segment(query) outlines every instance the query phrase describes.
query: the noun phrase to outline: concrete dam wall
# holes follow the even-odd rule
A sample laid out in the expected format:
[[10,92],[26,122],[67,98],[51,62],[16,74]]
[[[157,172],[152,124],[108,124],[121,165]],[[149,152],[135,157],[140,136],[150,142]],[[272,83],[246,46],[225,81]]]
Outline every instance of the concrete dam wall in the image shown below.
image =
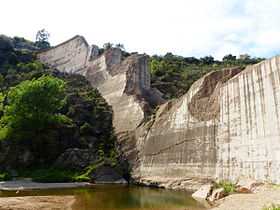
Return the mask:
[[[166,183],[172,180],[182,180],[177,185],[184,183],[189,184],[195,180],[223,179],[236,180],[242,177],[248,177],[263,181],[280,183],[280,124],[279,120],[280,104],[280,57],[275,57],[252,66],[248,66],[245,70],[234,68],[209,73],[193,84],[190,90],[184,96],[172,101],[164,102],[159,91],[150,87],[150,77],[148,69],[148,59],[146,55],[133,54],[127,57],[123,55],[121,49],[113,48],[102,53],[98,53],[98,47],[89,45],[82,36],[77,36],[57,46],[38,54],[39,60],[63,72],[82,74],[97,88],[114,110],[114,126],[123,151],[132,165],[132,177],[139,182],[161,182]],[[151,110],[160,104],[155,114],[151,116]]]

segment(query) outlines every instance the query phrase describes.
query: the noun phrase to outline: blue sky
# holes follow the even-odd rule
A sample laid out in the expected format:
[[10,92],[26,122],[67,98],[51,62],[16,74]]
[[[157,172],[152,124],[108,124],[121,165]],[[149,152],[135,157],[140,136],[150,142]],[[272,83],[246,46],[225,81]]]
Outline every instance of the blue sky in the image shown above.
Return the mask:
[[163,54],[170,52],[180,55],[202,57],[200,56],[212,55],[219,59],[230,53],[237,55],[247,53],[253,56],[269,57],[280,54],[280,0],[51,0],[47,1],[29,0],[1,0],[0,33],[12,36],[22,36],[33,41],[37,30],[45,28],[51,33],[50,41],[53,46],[77,34],[83,35],[89,43],[101,46],[106,42],[123,43],[127,50],[150,54]]

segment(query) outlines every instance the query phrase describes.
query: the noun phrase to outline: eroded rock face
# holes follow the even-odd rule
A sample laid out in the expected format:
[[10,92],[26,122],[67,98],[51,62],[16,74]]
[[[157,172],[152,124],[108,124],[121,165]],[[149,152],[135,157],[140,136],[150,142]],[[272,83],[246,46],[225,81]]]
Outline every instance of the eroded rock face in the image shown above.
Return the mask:
[[250,177],[257,180],[280,183],[279,171],[280,167],[280,132],[279,116],[280,108],[280,57],[276,57],[258,64],[248,67],[243,71],[239,69],[228,69],[223,71],[210,73],[194,83],[186,95],[176,100],[167,103],[161,106],[153,119],[141,128],[137,129],[136,134],[139,153],[139,166],[133,175],[140,180],[151,180],[175,178],[180,179],[186,178],[215,179],[225,179],[234,181],[241,177]]
[[227,80],[241,71],[241,69],[229,69],[222,72],[212,72],[196,82],[191,88],[188,93],[179,99],[167,103],[161,106],[157,112],[153,120],[146,129],[146,133],[142,131],[137,132],[140,160],[141,163],[137,173],[143,179],[156,177],[175,178],[181,179],[184,178],[199,178],[207,180],[213,178],[215,174],[217,159],[217,151],[215,142],[217,125],[220,109],[219,103],[220,95],[219,89]]
[[258,180],[280,183],[280,178],[279,174],[280,168],[280,120],[279,116],[280,108],[280,55],[271,59],[262,62],[256,65],[248,67],[237,76],[228,81],[221,89],[221,101],[220,99],[221,112],[218,125],[216,142],[217,146],[217,159],[216,176],[222,178],[227,178],[234,180],[242,176]]
[[50,66],[64,72],[80,74],[84,75],[91,83],[95,87],[99,90],[102,95],[112,107],[114,112],[114,126],[117,133],[134,131],[137,126],[143,121],[147,113],[152,106],[160,104],[164,102],[158,91],[150,88],[150,76],[148,72],[147,56],[144,55],[134,54],[124,59],[121,49],[115,48],[110,49],[99,55],[98,48],[95,46],[89,46],[85,39],[80,36],[76,36],[71,39],[57,46],[38,54],[39,59]]

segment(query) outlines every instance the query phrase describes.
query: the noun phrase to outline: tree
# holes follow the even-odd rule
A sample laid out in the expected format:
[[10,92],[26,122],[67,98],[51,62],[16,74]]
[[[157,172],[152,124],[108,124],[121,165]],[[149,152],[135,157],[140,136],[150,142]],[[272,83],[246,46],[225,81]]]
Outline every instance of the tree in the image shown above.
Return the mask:
[[164,56],[163,58],[166,60],[175,60],[176,58],[177,57],[170,52],[167,52]]
[[41,29],[43,30],[39,30],[36,35],[36,40],[35,45],[41,49],[46,49],[50,47],[49,39],[50,35],[45,29]]
[[200,58],[200,59],[203,64],[209,65],[214,63],[215,62],[214,57],[210,56],[206,56],[202,58]]
[[160,68],[159,69],[160,63],[159,61],[155,59],[151,59],[150,64],[149,62],[150,66],[150,71],[152,75],[157,74],[155,73],[159,72]]
[[234,56],[231,54],[227,55],[223,57],[223,62],[232,62],[236,61],[236,56]]
[[1,119],[2,129],[7,130],[7,136],[8,138],[16,134],[19,138],[23,137],[20,132],[29,132],[32,136],[40,134],[43,130],[52,125],[58,123],[64,115],[59,115],[59,110],[64,106],[65,102],[65,83],[63,80],[50,76],[41,76],[40,78],[31,80],[24,81],[10,90],[7,95],[7,104],[4,108],[4,114]]
[[107,50],[112,48],[113,46],[113,44],[109,42],[107,44],[106,42],[103,46],[104,49]]
[[16,60],[15,56],[16,56],[14,51],[12,39],[3,35],[0,35],[0,66],[10,63],[14,64],[15,62],[16,64]]
[[199,64],[199,59],[198,59],[194,57],[186,57],[184,58],[184,62],[186,62],[188,64]]

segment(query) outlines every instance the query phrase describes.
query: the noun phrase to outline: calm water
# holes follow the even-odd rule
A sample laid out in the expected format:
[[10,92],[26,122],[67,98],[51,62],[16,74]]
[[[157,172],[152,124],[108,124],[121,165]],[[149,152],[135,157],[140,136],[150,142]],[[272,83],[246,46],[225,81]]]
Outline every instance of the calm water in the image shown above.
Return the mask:
[[76,199],[73,210],[200,210],[204,209],[203,206],[191,198],[190,194],[185,192],[179,192],[161,189],[149,188],[132,186],[106,185],[98,185],[90,188],[76,189],[35,190],[29,191],[23,191],[17,194],[14,192],[1,192],[0,197],[14,196],[59,195],[75,195]]

